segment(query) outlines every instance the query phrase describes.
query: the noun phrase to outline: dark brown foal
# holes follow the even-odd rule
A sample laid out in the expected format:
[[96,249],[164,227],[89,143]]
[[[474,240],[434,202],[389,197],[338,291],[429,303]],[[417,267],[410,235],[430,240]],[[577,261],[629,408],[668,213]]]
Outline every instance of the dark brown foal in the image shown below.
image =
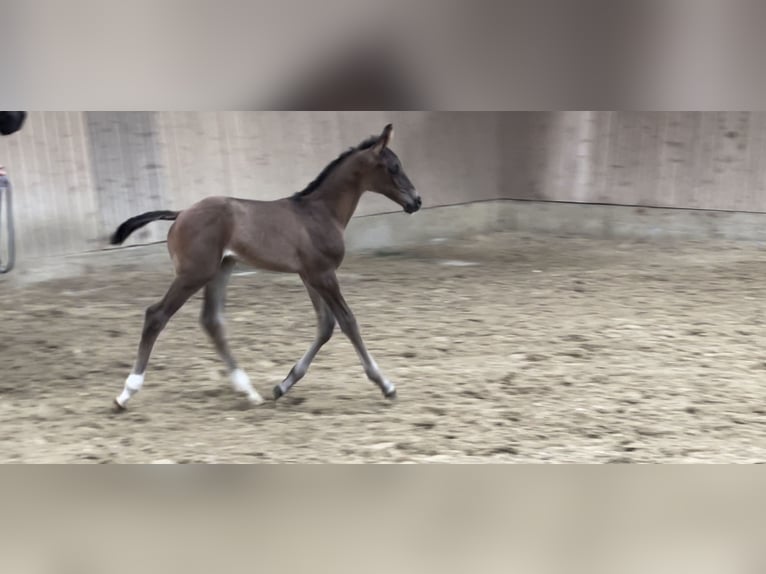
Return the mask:
[[193,294],[204,288],[201,322],[229,371],[234,390],[246,395],[254,405],[263,401],[231,353],[225,334],[223,315],[226,285],[237,259],[264,270],[299,274],[304,283],[317,315],[318,328],[314,342],[282,382],[272,390],[277,400],[305,375],[316,354],[332,336],[336,322],[354,346],[368,378],[378,386],[385,397],[395,398],[396,388],[383,375],[364,344],[354,315],[342,296],[336,273],[345,255],[344,231],[363,193],[368,190],[382,194],[402,206],[407,213],[415,213],[421,206],[421,199],[389,145],[394,131],[389,123],[380,135],[369,138],[332,161],[307,188],[290,197],[274,201],[257,201],[223,197],[209,197],[181,212],[167,211],[150,212],[128,219],[113,234],[111,244],[120,244],[135,230],[155,220],[174,220],[168,235],[168,249],[176,271],[176,277],[162,300],[148,308],[134,368],[126,380],[123,392],[115,400],[116,407],[121,410],[142,385],[153,345],[166,324]]

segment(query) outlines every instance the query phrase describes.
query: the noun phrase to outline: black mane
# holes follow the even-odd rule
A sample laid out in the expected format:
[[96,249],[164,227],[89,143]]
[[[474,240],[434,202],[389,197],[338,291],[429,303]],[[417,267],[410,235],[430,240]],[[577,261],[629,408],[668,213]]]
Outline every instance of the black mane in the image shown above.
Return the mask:
[[379,136],[370,136],[355,147],[352,147],[340,154],[336,159],[331,162],[321,171],[319,175],[302,190],[293,194],[292,199],[299,199],[308,195],[315,191],[326,179],[333,170],[344,160],[354,152],[371,148],[379,140]]

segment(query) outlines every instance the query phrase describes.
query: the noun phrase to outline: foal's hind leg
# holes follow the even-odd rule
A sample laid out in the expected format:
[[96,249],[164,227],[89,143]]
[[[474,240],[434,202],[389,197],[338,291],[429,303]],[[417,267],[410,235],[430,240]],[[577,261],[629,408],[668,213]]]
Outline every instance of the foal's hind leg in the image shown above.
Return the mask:
[[392,399],[396,397],[396,388],[381,372],[378,366],[366,348],[361,336],[355,316],[343,298],[335,273],[328,273],[319,278],[311,280],[311,284],[318,292],[329,307],[342,330],[352,343],[361,361],[368,379],[376,384],[386,398]]
[[222,261],[220,269],[216,275],[207,285],[204,292],[204,299],[200,321],[204,329],[210,337],[214,344],[218,353],[224,362],[230,374],[232,386],[237,391],[246,395],[253,404],[261,404],[263,399],[253,387],[247,374],[239,368],[232,354],[226,339],[223,313],[225,305],[225,291],[231,274],[236,262],[233,257],[227,257]]
[[183,305],[188,299],[204,285],[205,281],[193,280],[178,276],[172,283],[162,300],[147,309],[141,338],[135,363],[130,375],[126,379],[123,392],[115,400],[115,405],[118,410],[124,409],[128,401],[139,391],[143,384],[145,372],[152,350],[157,338],[170,319]]
[[329,307],[316,290],[304,281],[316,313],[317,317],[317,332],[315,340],[303,356],[293,367],[288,375],[281,384],[274,387],[273,392],[274,399],[276,400],[289,391],[292,386],[304,377],[309,367],[316,355],[322,347],[332,336],[335,325],[335,319]]

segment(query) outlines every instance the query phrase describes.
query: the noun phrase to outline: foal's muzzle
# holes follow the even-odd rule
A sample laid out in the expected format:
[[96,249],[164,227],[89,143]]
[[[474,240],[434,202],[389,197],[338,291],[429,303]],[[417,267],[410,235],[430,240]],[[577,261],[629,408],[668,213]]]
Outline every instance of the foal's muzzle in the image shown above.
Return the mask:
[[419,195],[404,206],[404,211],[409,214],[415,213],[421,208],[422,204],[422,200]]

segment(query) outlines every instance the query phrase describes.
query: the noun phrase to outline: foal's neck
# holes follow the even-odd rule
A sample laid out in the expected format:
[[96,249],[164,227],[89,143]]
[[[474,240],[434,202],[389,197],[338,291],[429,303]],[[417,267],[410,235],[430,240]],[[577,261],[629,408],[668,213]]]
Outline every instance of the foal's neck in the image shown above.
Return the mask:
[[331,174],[313,194],[318,204],[322,204],[329,212],[332,218],[345,229],[356,209],[364,190],[361,176],[346,170],[339,170],[338,173]]

